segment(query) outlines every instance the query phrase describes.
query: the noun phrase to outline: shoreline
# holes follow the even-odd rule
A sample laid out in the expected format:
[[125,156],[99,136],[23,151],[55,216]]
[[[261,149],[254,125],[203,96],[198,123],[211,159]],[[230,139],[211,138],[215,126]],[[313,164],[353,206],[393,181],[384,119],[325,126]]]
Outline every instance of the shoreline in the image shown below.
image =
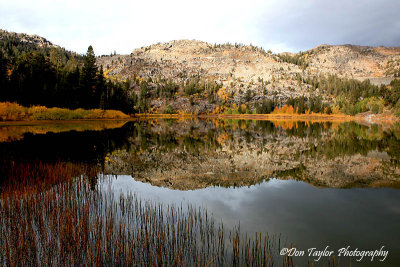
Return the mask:
[[324,122],[328,122],[332,121],[339,122],[348,122],[353,121],[357,123],[370,125],[375,124],[392,124],[400,121],[400,118],[393,115],[373,114],[367,112],[354,115],[338,114],[331,115],[325,114],[143,114],[135,114],[134,117],[140,119],[183,119],[188,118],[195,119],[225,119],[248,120],[272,120],[301,121]]
[[52,124],[62,124],[86,122],[90,123],[103,122],[133,121],[143,119],[224,119],[247,120],[279,120],[302,121],[327,122],[332,121],[346,122],[347,121],[354,121],[358,123],[377,124],[391,124],[400,121],[400,118],[393,116],[394,115],[385,116],[381,114],[357,114],[354,116],[343,114],[327,115],[329,114],[160,114],[143,113],[139,114],[134,114],[127,118],[117,118],[113,119],[107,118],[85,119],[55,120],[12,120],[0,121],[0,126],[15,125],[29,125]]
[[221,119],[254,120],[282,120],[305,121],[313,121],[317,122],[320,121],[324,122],[333,121],[355,121],[357,117],[348,115],[342,115],[312,114],[201,114],[197,115],[193,114],[135,114],[134,117],[141,119],[182,119],[187,118],[210,119]]

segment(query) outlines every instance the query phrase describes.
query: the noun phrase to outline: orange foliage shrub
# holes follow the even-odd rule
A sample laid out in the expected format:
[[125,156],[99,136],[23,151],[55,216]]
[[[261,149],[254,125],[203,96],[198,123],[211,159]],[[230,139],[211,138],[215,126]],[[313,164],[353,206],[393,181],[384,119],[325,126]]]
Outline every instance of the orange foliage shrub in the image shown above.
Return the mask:
[[274,109],[273,114],[293,114],[297,113],[297,110],[295,113],[295,111],[292,105],[289,106],[285,105],[280,108],[279,107]]
[[120,111],[116,110],[105,110],[103,117],[103,118],[110,119],[128,119],[131,117]]
[[89,110],[81,109],[72,110],[64,108],[49,108],[42,106],[35,106],[28,108],[26,108],[15,103],[3,102],[5,103],[0,102],[0,121],[34,120],[65,120],[88,119],[129,119],[130,117],[124,113],[120,111],[114,110],[107,110],[95,109]]
[[24,119],[26,115],[25,108],[21,106],[16,103],[4,102],[0,102],[0,120],[3,121],[13,121],[22,120]]
[[332,109],[332,114],[340,114],[341,113],[340,110],[339,106],[333,106]]

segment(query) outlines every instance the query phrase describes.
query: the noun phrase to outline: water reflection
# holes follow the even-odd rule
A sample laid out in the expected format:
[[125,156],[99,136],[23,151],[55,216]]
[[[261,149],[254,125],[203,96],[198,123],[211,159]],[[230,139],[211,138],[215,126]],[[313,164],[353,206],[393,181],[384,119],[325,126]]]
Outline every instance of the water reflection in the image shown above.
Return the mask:
[[8,142],[20,140],[24,138],[24,134],[28,133],[35,134],[58,133],[62,132],[75,131],[83,132],[81,131],[99,131],[107,129],[119,128],[123,126],[127,121],[84,121],[70,122],[60,121],[58,122],[50,121],[48,122],[2,122],[0,125],[0,142]]
[[230,186],[240,186],[256,184],[267,178],[294,179],[305,181],[316,186],[329,187],[374,187],[387,186],[398,187],[400,172],[399,167],[400,149],[399,128],[368,127],[353,123],[310,123],[304,122],[223,120],[221,121],[149,121],[137,122],[132,129],[127,150],[116,150],[106,156],[105,172],[113,174],[130,174],[138,180],[160,186],[183,190],[203,188],[211,185]]
[[[175,203],[188,202],[204,206],[228,227],[236,226],[240,222],[243,232],[257,232],[282,233],[299,248],[315,247],[322,249],[327,245],[334,249],[346,246],[357,247],[361,249],[378,249],[383,245],[390,249],[390,256],[381,266],[398,266],[400,248],[394,236],[398,236],[400,185],[400,129],[397,124],[389,127],[360,125],[353,122],[341,123],[326,122],[318,123],[287,121],[213,120],[146,120],[126,123],[121,127],[102,129],[93,128],[80,131],[57,132],[53,131],[29,131],[0,127],[0,132],[6,136],[0,144],[0,177],[17,177],[24,173],[47,173],[46,177],[61,172],[76,176],[85,170],[93,178],[93,171],[115,176],[99,185],[106,187],[111,184],[115,191],[135,192],[141,197],[164,203]],[[362,261],[362,266],[380,266],[376,262]],[[15,130],[19,138],[10,139]],[[94,189],[98,181],[92,179]],[[393,187],[389,188],[365,188],[361,187]]]
[[[78,162],[88,162],[100,165],[103,173],[110,174],[128,174],[139,181],[148,182],[153,185],[183,190],[197,189],[215,185],[228,187],[233,186],[246,186],[259,183],[266,179],[272,178],[301,180],[316,186],[345,188],[352,187],[399,187],[400,175],[400,128],[397,124],[391,127],[375,126],[369,127],[350,122],[343,123],[331,122],[318,123],[287,121],[216,120],[146,120],[125,123],[122,127],[101,130],[75,131],[57,133],[49,132],[45,134],[24,133],[19,140],[11,142],[0,142],[1,160],[53,162],[57,161]],[[0,127],[0,132],[13,132],[8,128]],[[46,133],[45,126],[36,126]]]
[[[104,188],[111,188],[115,192],[133,192],[143,199],[148,199],[157,203],[184,205],[189,203],[204,207],[213,214],[217,221],[221,220],[228,229],[240,224],[241,230],[250,234],[258,232],[280,233],[299,249],[304,250],[313,247],[323,250],[327,246],[336,251],[340,248],[349,246],[354,249],[365,250],[373,250],[378,249],[382,246],[389,250],[389,256],[384,262],[365,260],[358,264],[353,257],[352,266],[397,266],[400,262],[400,246],[396,238],[400,216],[400,209],[398,205],[400,197],[400,191],[393,189],[320,189],[299,181],[273,179],[253,186],[237,188],[210,187],[196,190],[183,191],[153,186],[147,183],[136,181],[130,176],[110,177],[104,181]],[[341,258],[342,266],[349,266],[349,258]],[[295,262],[299,264],[305,264],[308,259],[304,257],[300,260],[296,258]],[[318,266],[322,265],[321,261]]]

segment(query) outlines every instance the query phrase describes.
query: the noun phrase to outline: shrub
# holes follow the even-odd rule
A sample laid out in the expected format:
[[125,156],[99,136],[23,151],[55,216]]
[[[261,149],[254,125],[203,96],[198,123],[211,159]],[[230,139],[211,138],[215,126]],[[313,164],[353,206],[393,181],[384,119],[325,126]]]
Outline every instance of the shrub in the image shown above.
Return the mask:
[[378,114],[379,112],[379,105],[376,103],[374,103],[372,107],[372,111],[374,114]]
[[111,119],[127,119],[131,117],[120,111],[116,110],[106,110],[104,114],[104,118]]
[[25,108],[21,106],[16,103],[5,102],[1,102],[0,105],[0,120],[3,121],[11,121],[22,120],[24,119],[26,115]]
[[88,119],[126,119],[130,118],[129,116],[120,111],[114,110],[107,110],[95,109],[89,110],[81,109],[72,110],[64,108],[49,108],[42,106],[34,106],[29,108],[25,108],[15,103],[3,102],[5,103],[0,102],[0,121],[32,120],[65,120]]

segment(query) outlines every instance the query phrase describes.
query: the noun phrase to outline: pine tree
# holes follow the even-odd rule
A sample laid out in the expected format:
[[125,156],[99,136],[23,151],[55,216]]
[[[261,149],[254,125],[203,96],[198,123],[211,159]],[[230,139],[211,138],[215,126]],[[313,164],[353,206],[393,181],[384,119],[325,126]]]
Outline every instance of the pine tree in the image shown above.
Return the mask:
[[7,60],[3,54],[3,53],[0,49],[0,100],[4,100],[7,96],[7,85],[8,81],[7,68]]
[[96,92],[96,77],[98,69],[96,65],[96,60],[94,52],[93,47],[90,45],[84,58],[84,65],[82,71],[82,76],[81,81],[83,102],[87,108],[93,108],[98,107],[99,103],[95,98]]
[[103,67],[101,64],[99,72],[97,76],[97,80],[95,96],[95,100],[98,104],[99,107],[105,110],[108,102],[108,96],[105,78],[104,77]]

